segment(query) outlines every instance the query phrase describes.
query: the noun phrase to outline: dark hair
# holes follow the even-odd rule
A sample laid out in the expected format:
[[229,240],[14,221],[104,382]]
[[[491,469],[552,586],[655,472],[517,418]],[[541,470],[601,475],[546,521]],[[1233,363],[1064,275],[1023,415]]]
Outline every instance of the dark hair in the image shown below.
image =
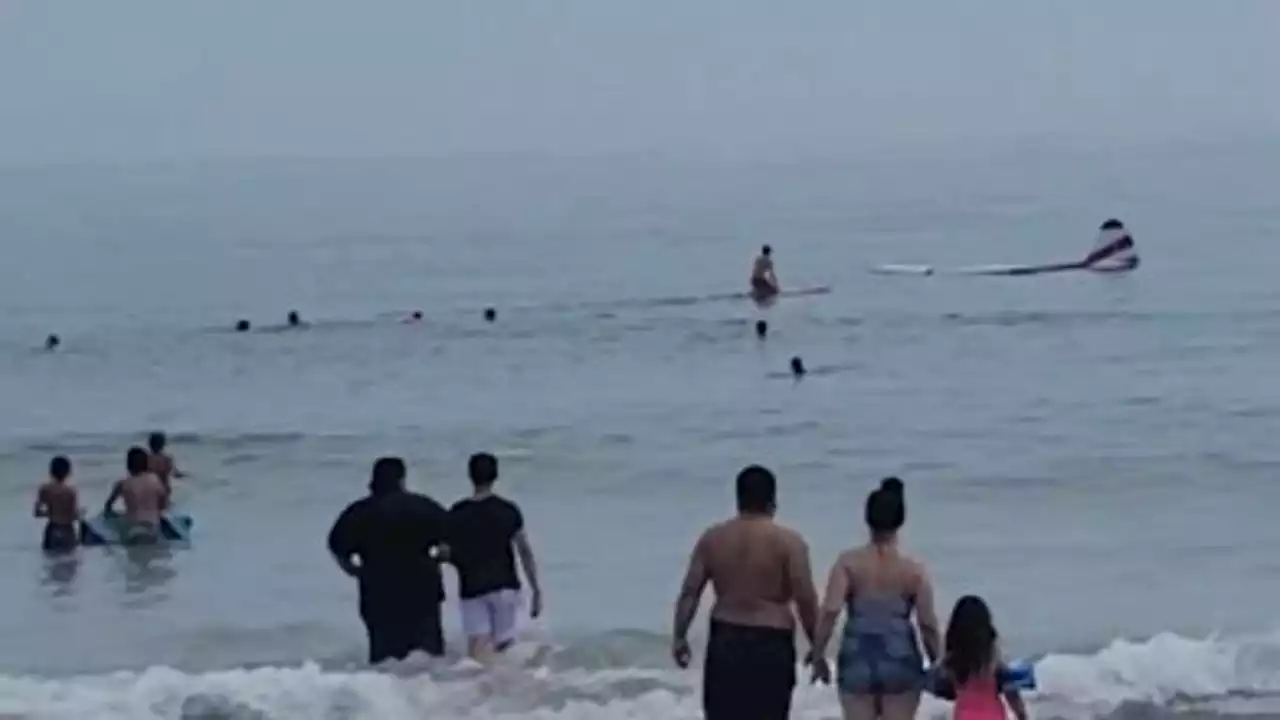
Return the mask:
[[468,473],[473,485],[478,487],[492,485],[498,477],[498,461],[494,455],[487,453],[475,453],[468,461]]
[[758,320],[755,325],[755,329],[757,336],[762,338],[766,336],[768,332],[768,323],[764,320]]
[[242,319],[236,323],[235,330],[238,332],[246,332],[250,330],[251,326],[250,321]]
[[291,311],[288,315],[288,321],[290,325],[295,325],[300,324],[300,314],[296,311]]
[[153,453],[158,453],[162,451],[167,443],[167,438],[163,432],[156,432],[149,435],[148,444]]
[[865,521],[875,535],[889,535],[896,532],[904,525],[906,512],[903,482],[897,478],[886,478],[878,489],[868,495],[865,507]]
[[47,338],[44,346],[48,349],[54,349],[60,345],[60,339],[58,335],[54,334],[50,334]]
[[56,480],[65,480],[71,473],[72,466],[70,461],[67,457],[59,455],[53,458],[50,463],[49,468],[49,475]]
[[802,359],[798,356],[794,356],[790,362],[790,367],[793,374],[797,376],[803,375],[807,372]]
[[375,495],[383,495],[393,492],[402,488],[407,472],[404,461],[398,457],[382,457],[375,462],[368,487],[370,492]]
[[491,307],[485,309],[484,314],[485,321],[492,322],[496,319],[496,310]]
[[414,311],[412,314],[412,318],[416,320],[422,319],[424,314],[420,311]]
[[767,244],[762,246],[762,250],[761,251],[763,255],[768,256],[772,254],[772,249],[770,245]]
[[1112,218],[1107,220],[1101,225],[1100,230],[1120,230],[1124,229],[1123,223],[1120,220]]
[[990,609],[984,600],[977,596],[967,595],[957,601],[951,614],[946,632],[944,666],[951,678],[958,686],[991,667],[995,659],[998,634],[994,626]]
[[738,475],[736,481],[736,491],[737,507],[740,512],[761,513],[768,513],[773,511],[776,505],[776,479],[773,473],[764,467],[757,465],[752,465],[743,469]]
[[126,458],[126,465],[127,471],[131,474],[139,474],[148,471],[149,467],[149,455],[145,449],[135,446],[128,450]]

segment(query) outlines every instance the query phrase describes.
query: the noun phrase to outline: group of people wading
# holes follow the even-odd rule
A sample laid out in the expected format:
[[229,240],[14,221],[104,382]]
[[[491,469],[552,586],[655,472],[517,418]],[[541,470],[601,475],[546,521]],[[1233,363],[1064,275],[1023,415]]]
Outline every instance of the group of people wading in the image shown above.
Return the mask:
[[933,687],[945,685],[955,701],[956,720],[1005,720],[1002,696],[1019,720],[1027,720],[1026,708],[1018,692],[1001,686],[998,676],[1004,664],[990,610],[981,598],[966,595],[957,602],[942,641],[932,585],[925,565],[900,550],[896,537],[907,516],[902,481],[888,477],[866,500],[865,518],[870,540],[841,554],[832,566],[823,599],[819,599],[812,575],[807,544],[797,532],[775,523],[776,479],[768,469],[751,465],[737,475],[737,516],[707,529],[696,541],[675,607],[672,657],[682,669],[690,666],[692,655],[687,636],[706,585],[712,585],[715,595],[703,664],[703,707],[706,720],[782,720],[789,716],[797,665],[795,630],[797,619],[811,647],[804,660],[815,682],[831,683],[833,672],[824,654],[842,612],[847,614],[836,657],[835,680],[845,720],[912,720],[929,681],[924,660],[936,668]]

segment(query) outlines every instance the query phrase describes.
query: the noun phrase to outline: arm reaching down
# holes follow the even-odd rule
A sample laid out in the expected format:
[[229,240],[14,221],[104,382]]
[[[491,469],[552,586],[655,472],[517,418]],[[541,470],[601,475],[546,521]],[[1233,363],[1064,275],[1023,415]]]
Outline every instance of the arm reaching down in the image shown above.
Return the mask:
[[797,536],[792,546],[788,566],[795,610],[805,635],[812,647],[815,643],[818,620],[818,596],[814,585],[808,545]]
[[675,606],[673,626],[673,643],[672,648],[673,658],[679,667],[688,668],[691,657],[687,640],[687,635],[693,620],[696,616],[701,597],[709,580],[709,575],[706,563],[706,551],[707,537],[705,533],[694,546]]
[[47,499],[47,493],[46,486],[42,485],[38,490],[33,509],[33,517],[40,518],[48,517],[49,511]]
[[915,603],[916,609],[916,620],[920,630],[922,643],[930,664],[936,663],[941,655],[941,638],[939,628],[939,622],[936,614],[934,592],[931,581],[926,570],[922,566],[916,593]]
[[522,528],[514,537],[514,542],[520,562],[531,589],[531,599],[530,614],[533,619],[539,617],[542,611],[542,595],[536,560],[526,532]]

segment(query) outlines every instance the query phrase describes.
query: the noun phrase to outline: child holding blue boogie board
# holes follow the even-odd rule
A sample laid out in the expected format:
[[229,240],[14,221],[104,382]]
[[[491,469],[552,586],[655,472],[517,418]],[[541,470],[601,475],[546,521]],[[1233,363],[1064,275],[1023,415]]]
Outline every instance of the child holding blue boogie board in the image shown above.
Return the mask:
[[954,720],[1006,720],[1005,702],[1018,720],[1027,720],[1028,716],[1025,704],[1020,694],[1020,688],[1034,687],[1034,680],[1029,664],[1006,664],[1002,657],[990,610],[985,601],[976,596],[965,596],[958,600],[951,615],[945,637],[944,657],[931,673],[929,691],[942,698],[954,701]]

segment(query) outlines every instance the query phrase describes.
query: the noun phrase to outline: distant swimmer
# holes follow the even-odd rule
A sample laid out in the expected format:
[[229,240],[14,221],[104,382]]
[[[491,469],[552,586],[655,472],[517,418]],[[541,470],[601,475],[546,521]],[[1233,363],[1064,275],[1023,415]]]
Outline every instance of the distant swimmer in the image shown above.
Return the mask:
[[296,311],[291,311],[287,318],[288,326],[295,328],[301,327],[305,324],[301,320],[299,313]]
[[146,450],[134,446],[127,452],[126,463],[128,475],[113,486],[104,506],[104,515],[117,516],[114,506],[117,501],[123,499],[125,507],[124,517],[125,525],[122,536],[126,545],[145,545],[158,543],[161,538],[161,513],[168,503],[168,494],[164,485],[157,476],[150,471],[150,458]]
[[758,339],[763,340],[767,338],[768,332],[768,323],[764,320],[758,320],[755,325],[755,331]]
[[798,380],[803,378],[808,372],[801,357],[795,355],[790,362],[790,367],[793,377]]
[[1101,225],[1093,250],[1081,264],[1084,268],[1100,272],[1126,272],[1136,270],[1140,264],[1140,259],[1136,249],[1136,245],[1131,235],[1125,228],[1122,222],[1116,219],[1109,219]]
[[446,555],[447,511],[431,498],[406,490],[406,468],[402,458],[384,457],[375,462],[367,496],[346,506],[328,533],[327,546],[341,570],[359,582],[359,613],[367,632],[371,665],[390,659],[403,659],[416,650],[440,657],[445,649],[441,613],[445,593],[437,558]]
[[469,458],[468,473],[474,490],[473,495],[454,504],[450,511],[450,562],[457,568],[463,628],[468,640],[468,654],[477,660],[486,661],[494,652],[503,653],[516,641],[517,615],[521,606],[521,585],[515,564],[518,556],[530,589],[529,615],[535,619],[542,613],[542,596],[536,563],[521,510],[516,504],[494,493],[493,487],[498,478],[498,461],[492,454],[479,453]]
[[812,645],[818,608],[807,543],[798,533],[775,523],[776,479],[770,471],[757,465],[744,468],[736,478],[737,516],[706,529],[694,547],[675,607],[672,656],[681,669],[691,664],[691,651],[686,638],[707,583],[711,583],[716,600],[712,612],[703,669],[703,707],[706,720],[785,720],[789,715],[797,668],[795,634],[796,616]]
[[248,332],[251,328],[251,324],[248,320],[242,319],[236,323],[235,328],[235,332]]
[[413,311],[409,317],[405,318],[402,322],[405,324],[415,324],[421,322],[423,319],[423,313],[420,311]]
[[167,441],[165,434],[157,431],[149,436],[148,443],[150,451],[149,462],[150,471],[158,477],[164,486],[166,494],[166,501],[172,498],[172,485],[171,480],[175,478],[181,479],[186,476],[178,469],[172,456],[165,452]]
[[78,523],[82,514],[79,503],[78,492],[70,483],[72,469],[70,461],[66,457],[58,456],[51,461],[49,469],[49,479],[39,487],[33,513],[35,518],[46,518],[42,547],[44,551],[52,553],[66,553],[77,547],[79,543]]
[[775,271],[771,246],[764,245],[759,256],[754,261],[750,282],[752,297],[758,300],[767,299],[777,295],[780,289]]
[[485,309],[484,313],[484,317],[485,321],[491,323],[495,322],[497,318],[497,314],[495,309],[491,307]]
[[53,351],[60,347],[61,341],[58,335],[54,334],[50,334],[46,339],[44,346],[46,351]]

